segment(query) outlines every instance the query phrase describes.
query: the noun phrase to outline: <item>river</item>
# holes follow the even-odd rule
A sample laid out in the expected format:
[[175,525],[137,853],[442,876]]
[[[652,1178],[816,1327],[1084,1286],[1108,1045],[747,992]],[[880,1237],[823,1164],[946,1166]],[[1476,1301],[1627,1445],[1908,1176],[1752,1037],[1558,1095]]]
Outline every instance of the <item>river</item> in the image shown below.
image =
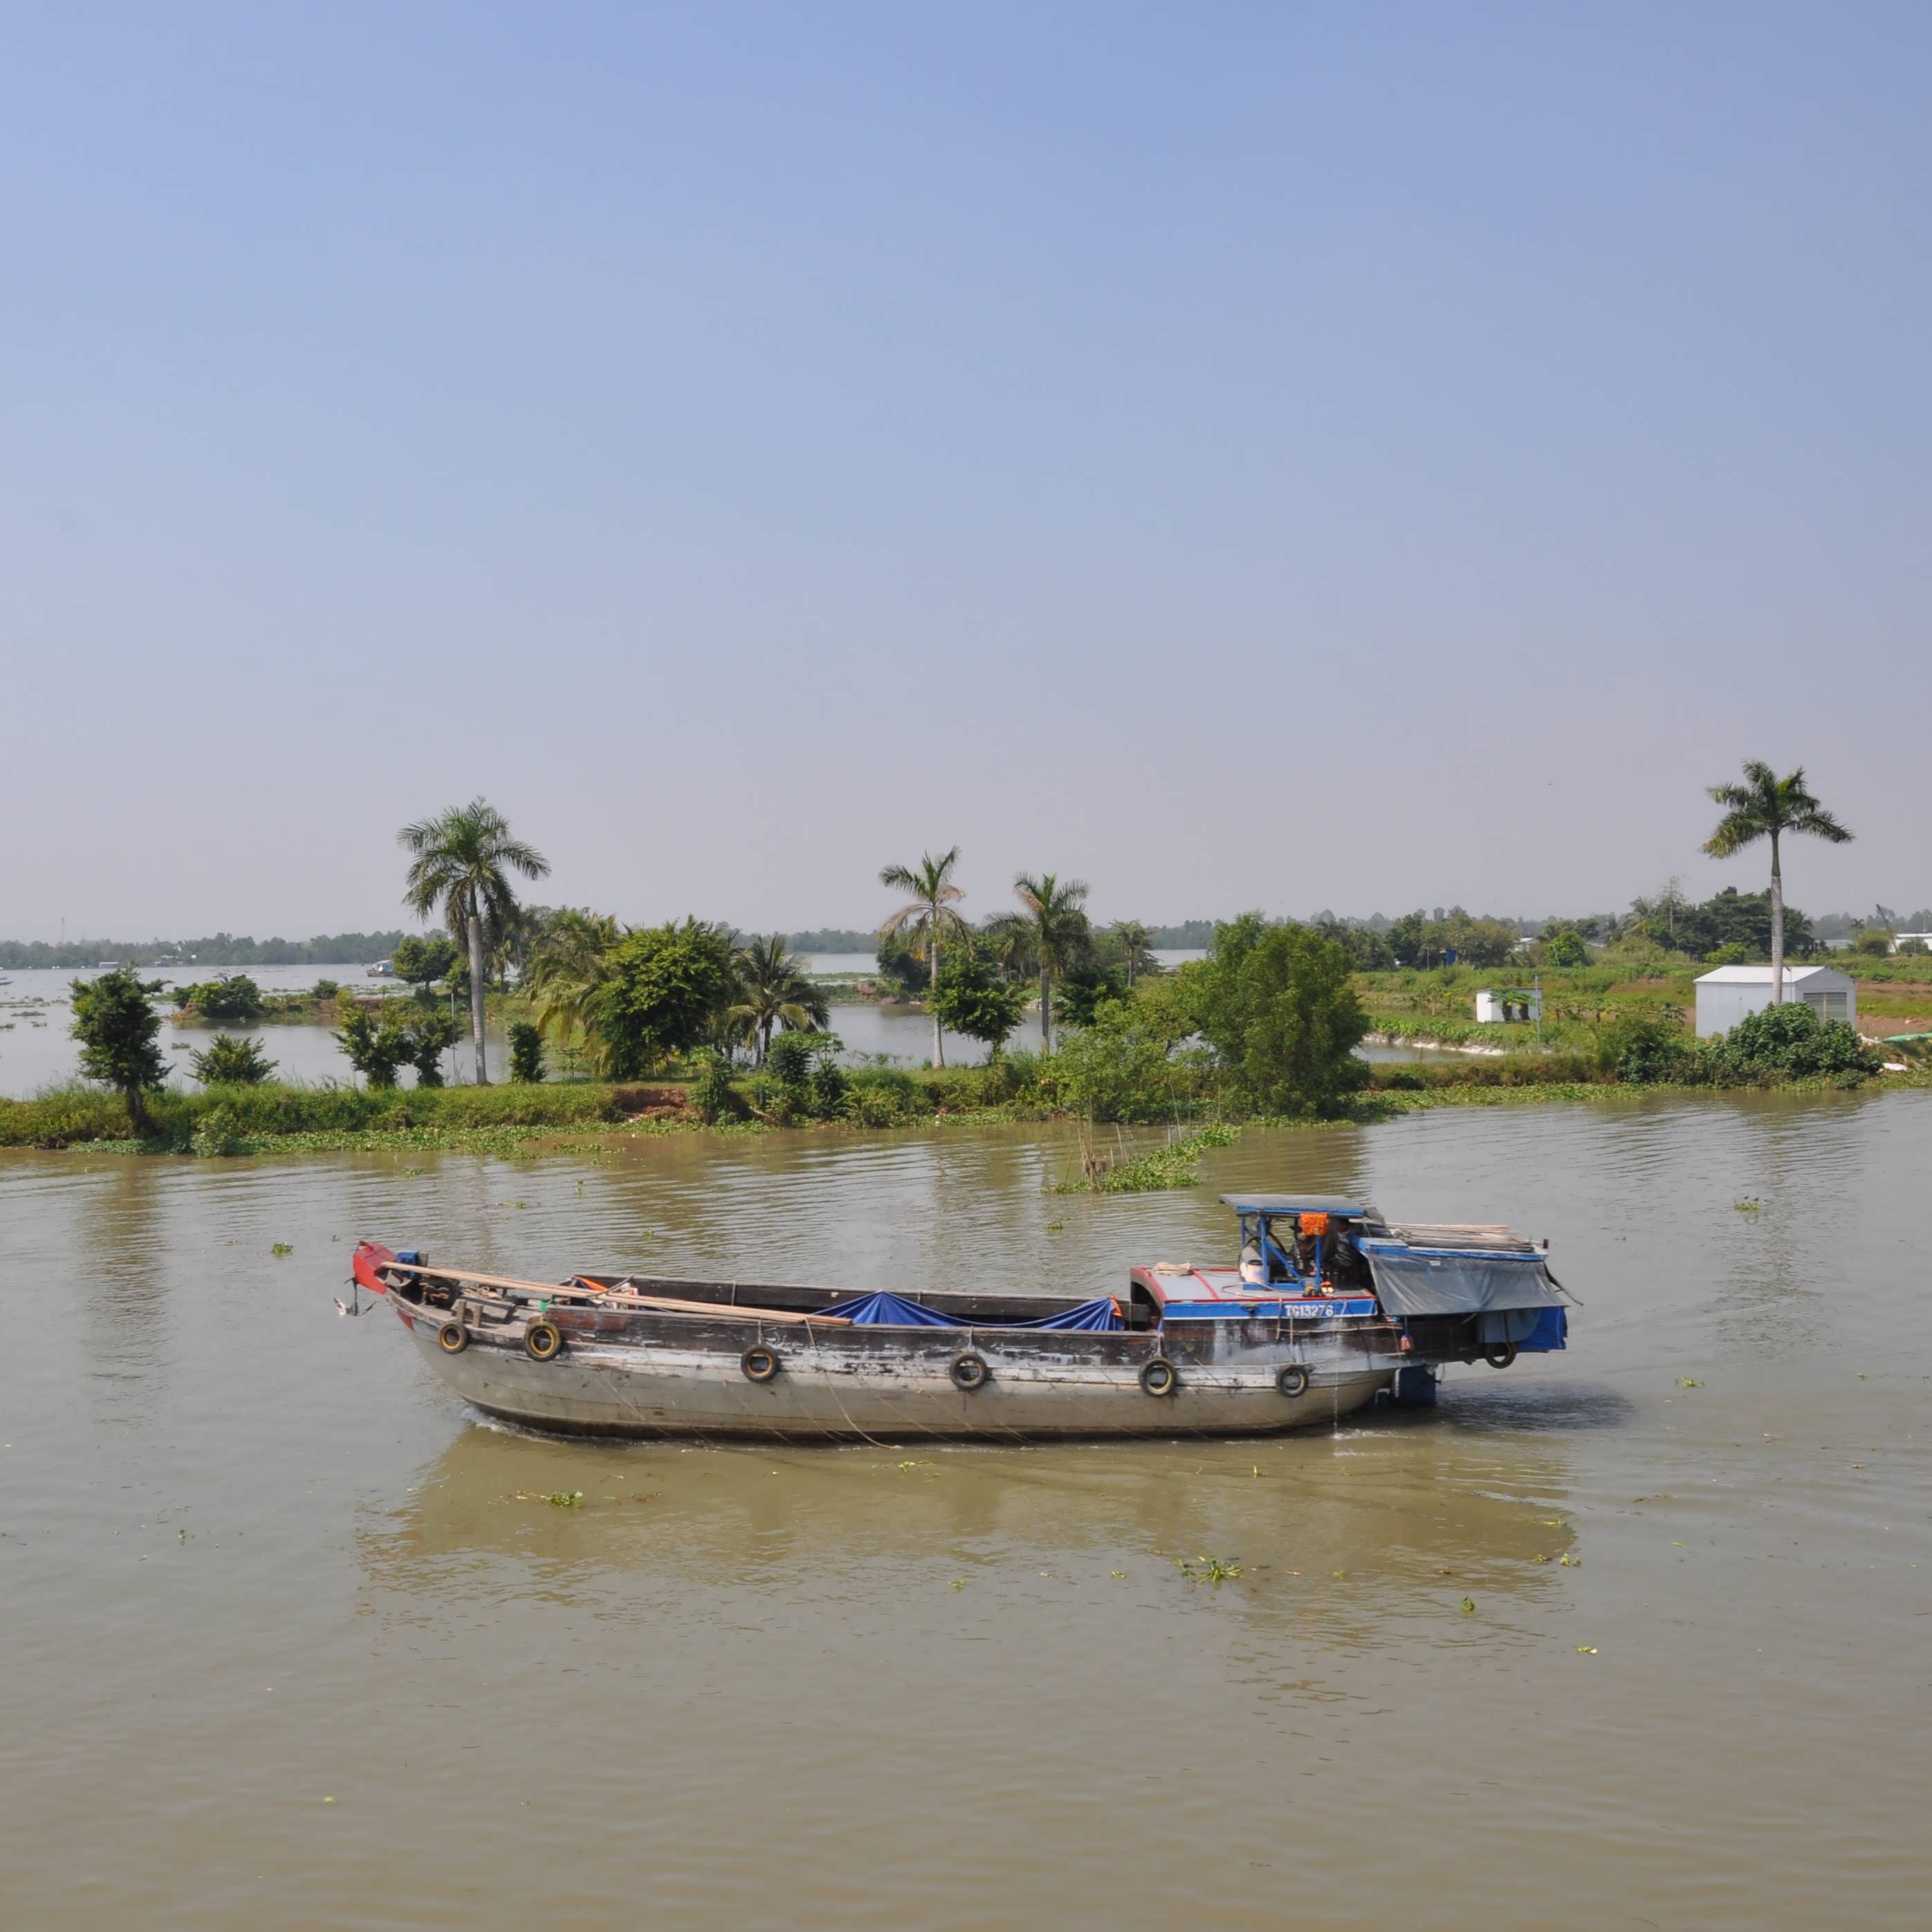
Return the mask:
[[[0,1156],[0,1264],[13,1318],[2,1364],[0,1885],[17,1926],[982,1928],[997,1925],[1918,1927],[1925,1919],[1932,1567],[1920,1192],[1932,1157],[1932,1094],[1739,1096],[1441,1112],[1364,1129],[1250,1133],[1208,1158],[1198,1190],[1136,1198],[1052,1195],[1075,1143],[1048,1128],[614,1140],[594,1157],[401,1154],[226,1161],[21,1153]],[[1266,1441],[1031,1448],[775,1449],[553,1443],[482,1424],[443,1390],[387,1312],[339,1319],[350,1244],[368,1233],[511,1272],[712,1268],[914,1290],[1010,1278],[1082,1294],[1119,1285],[1129,1262],[1225,1252],[1230,1186],[1360,1192],[1406,1216],[1508,1220],[1551,1241],[1556,1272],[1582,1298],[1568,1354],[1450,1372],[1439,1408]],[[1210,1555],[1240,1574],[1190,1582]]]

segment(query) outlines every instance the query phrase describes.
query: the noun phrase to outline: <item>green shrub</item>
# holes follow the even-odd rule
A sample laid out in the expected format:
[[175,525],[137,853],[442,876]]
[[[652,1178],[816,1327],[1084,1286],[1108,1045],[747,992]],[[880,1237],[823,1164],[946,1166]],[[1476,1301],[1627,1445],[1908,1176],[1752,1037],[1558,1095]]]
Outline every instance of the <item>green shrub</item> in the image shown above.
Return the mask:
[[862,1125],[876,1128],[896,1125],[927,1116],[932,1112],[918,1081],[902,1069],[872,1067],[854,1071],[848,1076],[852,1117]]
[[163,988],[160,981],[142,981],[130,969],[122,968],[103,974],[91,982],[75,982],[70,995],[73,1036],[80,1046],[80,1066],[85,1076],[118,1088],[134,1131],[145,1134],[151,1126],[148,1091],[163,1085],[167,1070],[156,1041],[160,1023],[149,1000]]
[[528,1084],[541,1083],[545,1078],[544,1042],[541,1032],[535,1024],[526,1021],[515,1021],[509,1025],[507,1033],[510,1052],[510,1078],[512,1082]]
[[1703,962],[1708,966],[1719,968],[1747,963],[1750,958],[1750,949],[1739,942],[1730,942],[1718,946],[1706,954]]
[[1562,925],[1548,928],[1540,940],[1544,963],[1554,968],[1565,968],[1585,967],[1591,962],[1587,944],[1573,925]]
[[1000,979],[984,959],[954,956],[944,959],[936,988],[932,992],[928,1006],[948,1032],[986,1043],[997,1051],[1018,1024],[1030,995],[1027,986]]
[[441,1005],[412,1012],[404,1025],[408,1046],[406,1058],[416,1070],[418,1088],[434,1088],[443,1086],[442,1057],[458,1038],[459,1028],[453,1016]]
[[1248,914],[1219,928],[1209,959],[1175,977],[1187,983],[1201,1033],[1218,1054],[1234,1100],[1264,1114],[1293,1119],[1333,1114],[1367,1078],[1366,1066],[1352,1052],[1370,1028],[1353,987],[1352,963],[1346,950],[1312,928],[1292,924],[1270,924],[1258,914]]
[[1091,960],[1067,972],[1061,979],[1055,995],[1057,1023],[1070,1027],[1087,1027],[1093,1024],[1098,1010],[1105,1004],[1124,1001],[1129,994],[1124,969],[1104,967]]
[[996,1052],[984,1068],[979,1086],[982,1103],[988,1106],[1004,1106],[1025,1100],[1039,1100],[1038,1079],[1041,1063],[1039,1057],[1030,1050],[1023,1049],[1010,1052]]
[[1629,1084],[1656,1084],[1684,1079],[1697,1064],[1696,1051],[1676,1010],[1648,1003],[1633,1003],[1611,1019],[1598,1035],[1598,1061],[1599,1070]]
[[406,937],[397,945],[392,956],[392,970],[397,977],[423,988],[444,977],[460,963],[461,951],[452,938],[440,934]]
[[698,1074],[691,1089],[692,1102],[707,1124],[742,1118],[746,1108],[734,1087],[730,1066],[724,1056],[714,1049],[705,1048],[693,1057]]
[[1706,1050],[1712,1070],[1721,1078],[1748,1082],[1835,1078],[1856,1082],[1876,1071],[1876,1064],[1851,1025],[1844,1021],[1822,1019],[1813,1008],[1801,1002],[1789,1002],[1748,1015]]
[[1094,1121],[1126,1123],[1172,1118],[1180,1096],[1168,1040],[1140,1022],[1134,1008],[1125,1000],[1108,1000],[1094,1009],[1090,1024],[1071,1029],[1063,1037],[1058,1051],[1040,1070],[1040,1083],[1058,1106]]
[[605,955],[606,972],[586,1000],[586,1015],[612,1073],[620,1079],[644,1077],[670,1054],[692,1051],[703,1043],[738,992],[730,936],[725,928],[688,918],[681,922],[632,932]]
[[802,1087],[808,1078],[819,1044],[826,1036],[806,1030],[789,1030],[779,1034],[771,1044],[766,1057],[765,1069],[777,1082],[787,1088]]
[[814,1118],[827,1120],[843,1118],[849,1110],[850,1102],[850,1084],[848,1075],[833,1058],[823,1058],[813,1070],[808,1084],[810,1108]]
[[394,1088],[398,1068],[411,1059],[413,1042],[405,1017],[394,1010],[383,1013],[380,1021],[358,1006],[347,1016],[333,1036],[356,1072],[362,1075],[373,1089]]
[[247,974],[222,974],[208,982],[191,984],[177,991],[178,1007],[208,1021],[247,1024],[260,1018],[266,1004],[257,984]]
[[249,1141],[239,1120],[227,1106],[218,1105],[208,1108],[199,1116],[188,1144],[190,1150],[196,1156],[229,1156],[250,1151]]
[[756,1117],[773,1126],[786,1126],[796,1124],[806,1114],[805,1089],[787,1084],[766,1072],[755,1072],[746,1083],[743,1092],[748,1108]]
[[194,1077],[206,1086],[259,1084],[266,1081],[274,1071],[276,1063],[266,1058],[258,1042],[244,1037],[218,1033],[207,1048],[189,1054]]
[[837,1036],[821,1031],[801,1029],[784,1031],[773,1040],[767,1052],[765,1067],[752,1083],[753,1108],[775,1124],[788,1124],[804,1118],[832,1119],[842,1117],[848,1108],[850,1082],[836,1060],[843,1045]]

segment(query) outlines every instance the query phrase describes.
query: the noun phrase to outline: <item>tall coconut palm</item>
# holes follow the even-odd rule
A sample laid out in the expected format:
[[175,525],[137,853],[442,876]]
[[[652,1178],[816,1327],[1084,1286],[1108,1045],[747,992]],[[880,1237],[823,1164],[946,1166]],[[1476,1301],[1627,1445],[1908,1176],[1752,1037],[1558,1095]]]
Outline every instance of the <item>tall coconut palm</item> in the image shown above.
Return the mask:
[[590,1023],[594,996],[608,978],[610,956],[628,931],[614,916],[567,907],[548,915],[532,943],[526,970],[526,984],[534,1000],[537,1024],[542,1032],[562,1047],[580,1048],[601,1070],[602,1046]]
[[783,934],[776,933],[764,938],[755,935],[735,955],[734,968],[741,998],[728,1009],[728,1018],[743,1026],[747,1038],[755,1043],[760,1065],[768,1054],[773,1026],[781,1024],[788,1030],[826,1025],[830,1010],[824,991],[808,978],[804,959],[790,952]]
[[1784,1001],[1784,913],[1780,850],[1780,838],[1786,834],[1816,836],[1835,844],[1850,842],[1854,835],[1824,809],[1806,786],[1802,766],[1781,779],[1762,761],[1746,760],[1743,766],[1744,784],[1721,784],[1708,788],[1711,799],[1726,808],[1725,814],[1702,849],[1710,856],[1727,858],[1762,838],[1768,838],[1771,853],[1772,956],[1772,1004],[1777,1006]]
[[1042,1052],[1052,1052],[1052,983],[1078,962],[1088,945],[1090,928],[1083,907],[1090,888],[1078,880],[1060,880],[1056,874],[1045,873],[1036,876],[1021,874],[1016,877],[1013,889],[1031,928],[1040,976]]
[[[938,857],[924,853],[916,866],[888,865],[879,874],[883,886],[910,895],[910,902],[890,916],[879,928],[881,935],[902,932],[907,938],[915,956],[929,962],[929,984],[936,989],[944,941],[967,933],[965,922],[954,908],[964,895],[950,876],[960,856],[957,845]],[[933,1016],[934,1060],[936,1066],[944,1067],[942,1030],[936,1010]]]
[[1133,987],[1139,968],[1144,963],[1152,942],[1149,928],[1140,922],[1126,920],[1115,922],[1110,931],[1123,948],[1130,990]]
[[440,910],[454,938],[468,946],[473,1034],[477,1084],[487,1084],[484,1036],[484,944],[486,928],[508,929],[517,905],[508,875],[513,872],[532,880],[548,874],[549,864],[532,846],[512,836],[506,818],[480,797],[400,830],[398,839],[412,857],[406,879],[405,902],[424,919]]

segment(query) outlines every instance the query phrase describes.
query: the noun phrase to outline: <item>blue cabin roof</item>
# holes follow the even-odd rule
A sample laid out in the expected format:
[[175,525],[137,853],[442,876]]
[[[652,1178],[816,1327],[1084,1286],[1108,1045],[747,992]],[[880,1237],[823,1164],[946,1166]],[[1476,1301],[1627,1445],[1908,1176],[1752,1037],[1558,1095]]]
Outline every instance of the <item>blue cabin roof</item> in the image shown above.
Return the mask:
[[1342,1217],[1360,1217],[1373,1214],[1373,1208],[1345,1197],[1264,1194],[1225,1194],[1219,1198],[1238,1214],[1260,1214],[1268,1215],[1324,1213]]

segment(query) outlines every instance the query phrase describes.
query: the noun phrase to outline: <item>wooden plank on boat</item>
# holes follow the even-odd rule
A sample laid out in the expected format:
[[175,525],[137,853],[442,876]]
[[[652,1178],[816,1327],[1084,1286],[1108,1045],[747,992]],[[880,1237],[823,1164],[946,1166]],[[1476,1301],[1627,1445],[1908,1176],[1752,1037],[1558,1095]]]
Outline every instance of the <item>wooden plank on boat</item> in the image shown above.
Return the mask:
[[388,1265],[397,1270],[456,1282],[538,1294],[548,1298],[575,1300],[606,1306],[647,1307],[680,1312],[792,1323],[818,1322],[832,1325],[850,1325],[844,1316],[797,1313],[742,1305],[732,1306],[566,1284],[544,1283],[464,1270],[429,1267],[426,1264],[392,1263]]

